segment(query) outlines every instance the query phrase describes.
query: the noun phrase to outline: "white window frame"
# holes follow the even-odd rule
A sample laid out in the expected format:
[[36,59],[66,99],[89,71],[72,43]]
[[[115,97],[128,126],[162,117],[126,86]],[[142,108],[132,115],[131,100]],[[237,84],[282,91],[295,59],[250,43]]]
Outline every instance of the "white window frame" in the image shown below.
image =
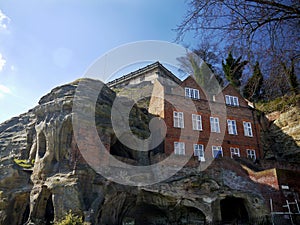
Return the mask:
[[219,118],[217,117],[210,117],[210,120],[211,132],[220,133],[220,131]]
[[177,155],[185,155],[185,143],[183,142],[174,142],[174,154]]
[[228,119],[227,121],[228,129],[228,133],[231,134],[235,135],[239,134],[237,132],[237,127],[236,122],[237,121]]
[[225,101],[227,105],[235,106],[239,106],[239,104],[238,97],[229,95],[225,95]]
[[244,135],[249,137],[253,137],[252,127],[251,122],[249,122],[243,121],[244,133]]
[[185,96],[191,98],[196,99],[200,99],[200,97],[199,90],[197,89],[186,87],[185,88]]
[[253,149],[246,149],[247,157],[247,158],[255,160],[256,158],[256,151]]
[[193,145],[194,149],[194,156],[197,156],[199,161],[203,162],[205,161],[204,146],[205,145],[199,144],[195,144]]
[[173,111],[173,126],[177,128],[184,128],[184,116],[183,112]]
[[[223,157],[223,151],[221,146],[212,146],[212,154],[213,158],[217,158],[218,155],[219,158],[219,151],[221,153],[221,157]],[[217,156],[215,153],[215,152],[217,152]]]
[[202,119],[201,115],[196,114],[192,114],[192,122],[193,130],[202,130]]
[[240,157],[240,152],[239,148],[231,147],[230,148],[231,159],[232,158],[235,156]]

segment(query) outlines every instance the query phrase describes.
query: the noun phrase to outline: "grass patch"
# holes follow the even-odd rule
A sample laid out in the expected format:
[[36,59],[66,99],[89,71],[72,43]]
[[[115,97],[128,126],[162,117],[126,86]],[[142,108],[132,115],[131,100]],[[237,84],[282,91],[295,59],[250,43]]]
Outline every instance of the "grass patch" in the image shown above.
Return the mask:
[[14,159],[14,162],[18,165],[24,168],[32,168],[34,165],[34,160],[33,160],[30,162],[27,161],[29,160],[19,159]]
[[288,96],[288,95],[281,97],[275,99],[267,102],[260,102],[256,103],[256,108],[261,111],[266,113],[270,113],[276,111],[284,112],[288,110],[292,107],[296,106],[300,101],[300,94],[296,95],[294,95]]

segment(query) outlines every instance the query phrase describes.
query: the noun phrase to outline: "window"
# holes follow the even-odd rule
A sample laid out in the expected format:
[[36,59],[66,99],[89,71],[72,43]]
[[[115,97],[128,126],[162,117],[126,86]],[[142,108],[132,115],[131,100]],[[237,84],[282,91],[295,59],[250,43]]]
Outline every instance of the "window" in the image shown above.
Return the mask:
[[214,158],[223,157],[223,151],[221,146],[212,146],[212,153]]
[[174,111],[173,113],[174,127],[180,128],[184,128],[184,117],[183,112],[178,112]]
[[225,96],[225,100],[227,105],[235,106],[239,106],[238,98],[234,96],[226,95]]
[[252,137],[253,135],[252,131],[251,122],[243,122],[244,130],[244,135],[247,136]]
[[185,155],[185,143],[183,142],[174,142],[174,153],[177,155]]
[[240,157],[240,153],[239,148],[230,148],[231,158],[236,157],[234,156]]
[[224,156],[223,155],[222,147],[220,146],[212,146],[212,150],[213,158],[216,158]]
[[192,115],[192,120],[193,130],[202,130],[202,122],[201,115],[193,114]]
[[234,120],[227,120],[228,128],[228,133],[230,134],[237,135],[237,130],[236,121]]
[[210,117],[211,132],[213,132],[220,133],[219,118],[217,117]]
[[255,160],[256,158],[256,154],[255,150],[249,149],[245,150],[247,151],[247,158],[249,158]]
[[204,146],[200,144],[194,144],[194,156],[197,156],[199,161],[205,162],[203,161],[205,161],[204,152]]
[[187,88],[186,86],[185,91],[185,96],[190,98],[199,99],[200,99],[199,90],[191,88]]

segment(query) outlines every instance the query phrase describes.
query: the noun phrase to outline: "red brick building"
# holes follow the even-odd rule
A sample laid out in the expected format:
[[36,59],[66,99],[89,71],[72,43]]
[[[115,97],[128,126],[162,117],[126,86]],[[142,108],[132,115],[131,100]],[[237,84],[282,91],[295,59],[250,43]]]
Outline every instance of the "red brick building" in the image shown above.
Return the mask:
[[177,155],[193,154],[199,161],[204,162],[209,158],[224,157],[237,157],[250,158],[254,160],[261,158],[261,150],[259,140],[259,131],[258,122],[255,115],[254,110],[235,88],[229,85],[223,88],[222,92],[209,98],[193,78],[190,76],[179,84],[165,85],[164,81],[158,80],[154,83],[153,94],[150,103],[149,112],[159,116],[164,119],[167,129],[164,145],[164,152],[168,155],[173,153]]

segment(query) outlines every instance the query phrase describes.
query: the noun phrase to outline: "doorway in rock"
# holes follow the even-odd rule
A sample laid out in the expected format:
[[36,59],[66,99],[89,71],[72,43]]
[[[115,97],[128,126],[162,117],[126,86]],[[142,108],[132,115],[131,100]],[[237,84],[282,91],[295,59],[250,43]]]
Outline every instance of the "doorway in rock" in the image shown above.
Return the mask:
[[122,221],[122,225],[146,225],[144,224],[151,225],[159,225],[168,224],[167,216],[166,215],[164,211],[160,209],[156,206],[148,204],[144,203],[146,204],[140,204],[133,207],[123,219]]
[[238,222],[245,223],[243,222],[248,222],[249,220],[248,214],[245,205],[245,200],[241,198],[229,197],[224,198],[226,199],[221,200],[220,204],[221,208],[221,212],[222,222],[229,223]]
[[48,199],[46,205],[45,213],[44,220],[45,218],[45,223],[46,225],[50,225],[53,224],[54,216],[54,208],[52,198],[52,194],[51,194]]

